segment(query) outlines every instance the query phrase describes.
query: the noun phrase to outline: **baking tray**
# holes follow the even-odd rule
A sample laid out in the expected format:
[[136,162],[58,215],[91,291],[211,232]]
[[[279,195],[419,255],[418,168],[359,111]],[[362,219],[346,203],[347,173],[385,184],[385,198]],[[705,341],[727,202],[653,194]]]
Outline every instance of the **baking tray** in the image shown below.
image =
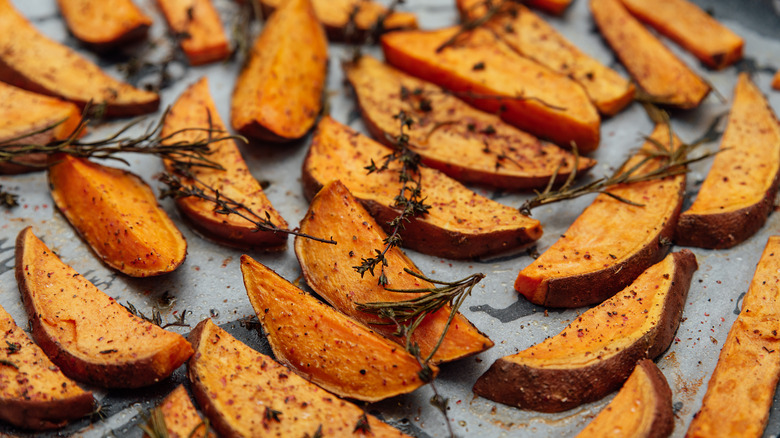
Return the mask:
[[[0,303],[23,328],[27,322],[13,274],[15,236],[28,225],[69,264],[118,301],[129,302],[148,315],[154,306],[162,307],[163,318],[172,322],[174,311],[190,310],[186,320],[192,324],[208,317],[257,350],[271,353],[264,338],[257,334],[251,321],[254,314],[245,292],[239,268],[240,251],[210,243],[188,229],[169,199],[161,204],[179,226],[189,242],[189,255],[178,271],[158,278],[134,279],[116,273],[102,265],[52,205],[44,173],[15,176],[0,176],[0,186],[20,195],[21,206],[11,210],[0,209]],[[512,288],[517,272],[533,260],[526,249],[479,260],[451,261],[406,251],[424,273],[436,278],[455,279],[479,271],[487,275],[460,310],[496,343],[495,347],[477,356],[442,366],[436,385],[441,394],[449,400],[447,417],[457,436],[572,436],[582,429],[612,397],[562,413],[544,414],[511,408],[473,395],[471,385],[498,358],[521,350],[557,333],[586,309],[545,310],[522,299]],[[736,316],[767,238],[780,230],[780,215],[774,212],[759,233],[734,249],[715,251],[693,249],[699,263],[675,341],[657,362],[672,387],[675,412],[675,436],[683,436],[700,404],[723,342]],[[698,0],[701,5],[746,39],[745,60],[740,67],[756,69],[755,82],[767,94],[775,111],[780,111],[780,93],[770,91],[771,72],[780,65],[780,21],[775,11],[778,3],[766,0],[736,1]],[[241,147],[255,178],[268,183],[267,196],[290,224],[297,224],[307,210],[299,173],[309,143],[309,139],[282,145],[254,143]],[[140,413],[152,407],[178,384],[186,381],[184,366],[169,379],[154,386],[137,390],[93,390],[103,405],[104,418],[84,419],[48,435],[140,436]],[[426,386],[411,394],[367,405],[366,410],[419,438],[446,436],[445,418],[429,402],[433,392]],[[653,127],[638,103],[602,123],[602,145],[593,156],[600,161],[587,179],[612,172]],[[172,103],[185,88],[204,75],[210,78],[211,91],[221,116],[228,121],[230,96],[238,69],[236,61],[195,68],[178,61],[172,65],[173,83],[162,92],[162,108]],[[585,0],[576,0],[562,18],[549,17],[550,23],[591,55],[625,74],[594,28]],[[80,46],[67,32],[53,0],[11,0],[45,34],[74,48],[120,78],[121,56],[102,60]],[[331,43],[328,94],[332,117],[365,133],[349,89],[344,85],[340,62],[351,54],[348,47]],[[535,245],[539,253],[550,247],[591,201],[593,196],[535,209],[533,215],[543,223],[545,234]],[[713,119],[729,109],[713,93],[696,111],[673,113],[672,126],[683,140],[696,139]],[[422,28],[436,28],[458,22],[453,0],[407,0],[403,8],[417,13]],[[669,42],[669,47],[728,98],[732,95],[737,68],[716,72],[706,70],[692,57]],[[249,253],[290,281],[302,276],[291,244],[281,253]],[[131,169],[158,190],[162,164],[154,157],[127,156]],[[166,56],[165,24],[152,0],[136,0],[156,19],[150,34],[158,57]],[[510,206],[518,206],[530,195],[473,187],[479,193]],[[709,161],[693,165],[689,175],[687,207],[708,170]],[[227,29],[232,29],[240,11],[232,0],[216,0]],[[776,397],[765,436],[774,437],[780,433],[780,405]],[[114,131],[126,121],[115,121],[96,128],[90,135],[96,138]],[[16,435],[30,435],[1,425],[0,432]],[[381,53],[374,47],[367,52],[381,58]],[[705,149],[716,150],[718,142],[705,145]],[[173,327],[184,335],[189,329]]]

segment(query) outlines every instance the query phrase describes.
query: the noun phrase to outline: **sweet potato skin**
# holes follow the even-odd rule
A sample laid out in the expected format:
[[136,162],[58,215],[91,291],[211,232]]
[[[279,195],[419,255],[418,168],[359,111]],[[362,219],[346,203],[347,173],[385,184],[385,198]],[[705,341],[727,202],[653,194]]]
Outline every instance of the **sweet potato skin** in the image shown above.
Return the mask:
[[769,413],[780,376],[780,339],[777,335],[780,298],[780,236],[771,236],[768,240],[747,293],[743,299],[741,312],[731,328],[721,351],[715,370],[710,379],[701,409],[690,424],[686,437],[762,437],[768,422]]
[[[634,284],[641,285],[650,272],[656,273],[661,272],[668,283],[668,288],[658,320],[649,330],[623,349],[616,348],[615,353],[605,359],[592,359],[589,364],[576,367],[555,364],[546,367],[523,363],[523,358],[518,357],[524,352],[498,359],[473,387],[476,394],[507,405],[544,412],[559,412],[602,398],[616,389],[627,379],[639,359],[656,357],[668,348],[679,324],[693,273],[697,268],[696,258],[689,250],[671,254],[662,262],[648,269]],[[587,311],[560,334],[533,347],[553,351],[556,347],[556,339],[565,339],[567,334],[596,340],[611,336],[608,319],[594,331],[577,331],[575,325],[587,321],[602,321],[606,310],[612,312],[606,318],[617,317],[633,298],[631,291],[632,285],[600,305]],[[593,356],[599,356],[602,351],[592,351]],[[640,312],[634,312],[634,317],[641,318]]]
[[[162,401],[158,407],[161,411],[163,415],[169,438],[213,438],[214,434],[206,430],[206,426],[194,406],[187,391],[183,385],[179,385]],[[148,434],[144,433],[144,437],[147,438]]]
[[[91,283],[62,261],[33,234],[31,227],[26,227],[19,235],[16,242],[16,278],[25,308],[32,322],[33,336],[36,342],[51,360],[61,368],[65,374],[77,380],[108,388],[134,388],[151,385],[165,378],[188,359],[193,350],[181,335],[166,331],[151,323],[134,316],[112,298],[100,291]],[[81,311],[88,315],[74,316]]]
[[145,14],[130,0],[115,0],[111,1],[97,0],[57,0],[60,10],[71,33],[82,42],[99,51],[104,51],[136,40],[145,38],[152,23],[152,19]]
[[[420,172],[426,204],[432,207],[425,216],[411,219],[400,232],[405,246],[427,254],[450,258],[471,258],[508,250],[538,239],[542,233],[539,221],[521,215],[518,211],[478,195],[435,170],[421,167]],[[310,199],[326,184],[338,178],[351,190],[364,206],[389,233],[391,228],[388,223],[400,213],[393,207],[395,198],[402,186],[398,179],[398,167],[395,163],[385,172],[366,173],[365,167],[372,160],[380,164],[383,158],[392,151],[328,117],[324,117],[319,124],[303,167],[304,192]]]
[[321,99],[325,84],[328,56],[326,36],[309,0],[290,0],[270,17],[254,44],[249,60],[239,76],[234,89],[231,106],[231,123],[234,129],[247,136],[269,141],[284,142],[300,138],[311,129],[321,109]]
[[780,90],[780,70],[778,70],[775,74],[773,78],[772,84],[772,88],[776,90]]
[[[260,184],[252,175],[233,139],[209,144],[209,159],[221,165],[225,170],[194,167],[190,170],[198,180],[227,196],[249,207],[263,218],[267,211],[270,221],[279,228],[286,229],[288,225],[264,194]],[[191,197],[176,198],[176,205],[191,225],[205,236],[223,244],[243,248],[279,249],[286,246],[287,234],[258,230],[255,224],[235,214],[226,215],[215,212],[215,203]],[[180,131],[191,128],[198,128],[219,130],[226,133],[210,135],[223,136],[228,133],[210,96],[208,80],[204,77],[186,90],[167,113],[161,132],[162,137],[172,136],[166,144],[184,141],[204,140],[209,134],[202,131]],[[182,176],[183,183],[203,188],[201,184]],[[165,164],[167,172],[174,172],[173,164],[166,160]]]
[[569,6],[573,0],[528,0],[527,4],[532,7],[543,10],[551,14],[558,15],[562,15]]
[[772,210],[780,182],[780,125],[767,100],[746,73],[741,73],[736,86],[728,125],[722,139],[720,150],[690,209],[682,213],[676,228],[675,242],[682,245],[716,249],[730,248],[746,240],[753,235],[763,226]]
[[422,369],[416,358],[397,345],[297,288],[266,267],[244,254],[241,258],[241,267],[247,292],[251,303],[263,327],[276,358],[307,380],[339,396],[369,402],[375,402],[397,395],[411,392],[426,383],[420,379],[418,374]]
[[157,3],[162,11],[169,26],[174,34],[185,35],[180,39],[180,44],[189,61],[190,65],[197,66],[219,61],[228,58],[231,52],[229,42],[218,13],[211,0],[157,0]]

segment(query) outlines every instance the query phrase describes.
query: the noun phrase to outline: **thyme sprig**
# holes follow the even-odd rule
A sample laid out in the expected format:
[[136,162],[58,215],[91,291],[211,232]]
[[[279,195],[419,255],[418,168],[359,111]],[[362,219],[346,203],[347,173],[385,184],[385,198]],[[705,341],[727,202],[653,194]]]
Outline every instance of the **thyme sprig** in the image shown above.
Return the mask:
[[0,206],[2,206],[9,209],[15,207],[19,205],[18,201],[19,195],[3,190],[2,185],[0,185]]
[[124,307],[133,315],[158,326],[164,329],[170,327],[190,327],[190,325],[184,321],[188,312],[193,313],[185,309],[178,316],[174,316],[174,322],[168,323],[163,323],[162,316],[160,311],[157,306],[153,306],[151,317],[148,317],[139,310],[131,303],[128,301]]

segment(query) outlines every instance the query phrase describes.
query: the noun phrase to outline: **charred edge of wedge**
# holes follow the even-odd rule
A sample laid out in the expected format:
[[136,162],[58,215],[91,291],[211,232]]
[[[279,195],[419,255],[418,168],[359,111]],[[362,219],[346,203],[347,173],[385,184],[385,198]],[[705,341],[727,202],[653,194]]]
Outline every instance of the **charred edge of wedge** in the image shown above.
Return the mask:
[[199,235],[203,239],[208,240],[217,244],[243,250],[259,250],[269,253],[282,252],[287,248],[288,238],[287,233],[268,231],[251,231],[234,233],[227,229],[227,225],[220,223],[203,220],[195,220],[191,216],[193,209],[183,206],[178,202],[176,202],[177,207],[182,213],[182,217],[189,227]]
[[191,389],[196,402],[210,422],[212,427],[218,432],[220,436],[236,436],[232,426],[216,409],[212,403],[210,395],[202,385],[199,378],[195,373],[193,369],[194,363],[200,358],[201,354],[198,350],[201,342],[205,341],[204,336],[204,332],[208,327],[210,320],[206,319],[196,325],[187,337],[193,349],[194,353],[187,363],[187,368],[188,378],[191,383]]
[[519,364],[500,358],[478,379],[473,388],[475,394],[504,404],[542,412],[561,412],[602,398],[619,388],[629,376],[639,360],[655,358],[669,347],[679,325],[693,273],[698,267],[694,254],[687,249],[669,255],[676,260],[672,283],[664,304],[664,311],[655,327],[625,349],[605,360],[596,361],[589,366],[573,369],[548,369]]
[[109,55],[108,52],[119,47],[140,41],[147,38],[151,24],[139,23],[137,26],[119,35],[114,39],[105,41],[91,40],[86,39],[84,35],[80,36],[71,30],[70,33],[78,39],[83,44],[90,49],[104,55]]

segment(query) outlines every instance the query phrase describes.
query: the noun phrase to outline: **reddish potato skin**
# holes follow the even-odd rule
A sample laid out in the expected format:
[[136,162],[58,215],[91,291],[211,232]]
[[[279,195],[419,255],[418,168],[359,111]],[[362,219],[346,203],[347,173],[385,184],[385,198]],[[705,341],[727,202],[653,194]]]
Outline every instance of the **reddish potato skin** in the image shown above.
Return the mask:
[[692,252],[684,249],[671,255],[675,258],[674,280],[664,305],[668,307],[655,327],[627,348],[605,360],[596,362],[589,366],[575,369],[551,369],[537,368],[510,362],[501,357],[478,379],[473,388],[475,394],[504,404],[542,412],[561,412],[589,402],[599,400],[620,387],[630,375],[639,360],[656,357],[669,347],[679,325],[692,276],[697,267],[696,259]]

